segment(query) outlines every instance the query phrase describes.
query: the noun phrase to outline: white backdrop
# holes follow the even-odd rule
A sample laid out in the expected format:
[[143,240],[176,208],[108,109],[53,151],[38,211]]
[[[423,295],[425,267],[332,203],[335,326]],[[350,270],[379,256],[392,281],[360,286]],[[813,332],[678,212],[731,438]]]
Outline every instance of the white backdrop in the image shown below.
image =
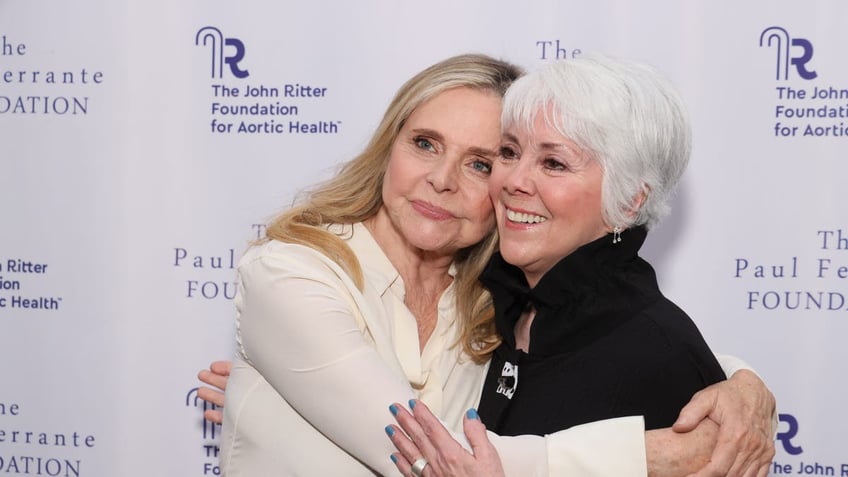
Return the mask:
[[[484,52],[530,67],[594,50],[649,61],[667,73],[680,88],[691,112],[695,134],[694,157],[681,186],[672,216],[650,235],[645,255],[657,266],[664,292],[693,316],[715,351],[741,355],[759,371],[777,395],[782,421],[772,474],[848,475],[844,372],[848,323],[848,63],[848,3],[841,0],[746,2],[712,1],[533,1],[330,2],[197,0],[181,2],[0,0],[0,363],[0,474],[60,476],[214,476],[219,429],[202,423],[194,391],[196,370],[233,353],[233,263],[268,218],[289,204],[297,190],[324,177],[362,148],[394,91],[415,71],[458,52]],[[255,114],[227,115],[221,109],[255,105]],[[278,97],[244,97],[249,88],[264,88]]]

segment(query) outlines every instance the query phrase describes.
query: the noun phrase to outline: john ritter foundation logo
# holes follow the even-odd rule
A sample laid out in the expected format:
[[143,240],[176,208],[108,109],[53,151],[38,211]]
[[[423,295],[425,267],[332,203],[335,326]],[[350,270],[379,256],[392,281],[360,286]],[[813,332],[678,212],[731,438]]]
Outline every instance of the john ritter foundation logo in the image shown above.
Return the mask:
[[796,75],[805,80],[813,80],[819,75],[814,71],[808,70],[807,65],[813,57],[813,44],[805,38],[791,38],[786,29],[778,26],[772,26],[763,30],[760,36],[760,47],[767,47],[775,49],[776,57],[776,80],[788,80],[790,75],[790,66],[794,68]]
[[[794,138],[848,138],[848,89],[843,85],[831,84],[817,72],[813,42],[806,38],[792,37],[787,29],[779,26],[770,26],[759,33],[759,47],[774,53],[774,84],[768,87],[774,88],[776,99],[771,112],[773,136],[779,139]],[[841,45],[837,48],[824,49],[826,51],[841,51]]]
[[[230,73],[236,78],[243,79],[249,76],[249,71],[241,69],[240,64],[245,55],[245,45],[239,38],[224,38],[223,33],[218,28],[211,26],[206,26],[198,30],[195,39],[195,45],[207,47],[210,49],[211,57],[211,76],[214,80],[223,78],[223,68],[225,63],[228,67]],[[232,54],[225,56],[225,48]]]
[[280,59],[278,55],[265,59],[253,56],[250,60],[252,73],[248,71],[245,60],[247,49],[245,42],[238,38],[225,36],[221,29],[214,26],[204,26],[197,31],[193,39],[195,46],[211,54],[207,71],[211,78],[209,84],[209,102],[203,106],[209,116],[203,115],[203,129],[216,136],[281,136],[334,135],[340,132],[341,120],[311,117],[310,111],[332,98],[332,89],[319,80],[300,81],[282,80],[268,77],[267,69],[262,68],[263,64],[279,65]]

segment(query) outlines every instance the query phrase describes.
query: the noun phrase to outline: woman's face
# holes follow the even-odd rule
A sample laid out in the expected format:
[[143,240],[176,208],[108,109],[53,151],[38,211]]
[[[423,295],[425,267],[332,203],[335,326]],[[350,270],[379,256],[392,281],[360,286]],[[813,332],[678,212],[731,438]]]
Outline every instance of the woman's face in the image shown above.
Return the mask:
[[383,210],[388,216],[392,234],[416,249],[447,255],[479,242],[495,226],[487,186],[492,164],[499,150],[501,99],[492,92],[459,87],[445,91],[418,106],[402,127],[392,147],[382,190]]
[[581,246],[601,237],[609,231],[602,217],[601,200],[602,170],[599,164],[578,148],[576,144],[545,123],[544,116],[540,111],[534,124],[535,134],[513,128],[504,131],[500,158],[496,162],[489,182],[491,199],[494,204],[500,239],[500,251],[506,261],[521,268],[531,286],[535,286],[539,279],[558,262]]

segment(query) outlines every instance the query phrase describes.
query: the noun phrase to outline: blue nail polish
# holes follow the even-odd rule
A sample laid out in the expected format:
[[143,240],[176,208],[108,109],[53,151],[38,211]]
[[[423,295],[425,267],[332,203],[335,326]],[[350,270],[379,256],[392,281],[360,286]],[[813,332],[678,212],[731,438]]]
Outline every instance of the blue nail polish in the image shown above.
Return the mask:
[[410,409],[414,409],[415,405],[415,399],[410,399],[409,402],[409,407]]
[[397,416],[399,411],[396,405],[394,404],[393,404],[389,406],[389,409],[393,416]]
[[395,432],[393,428],[390,426],[386,426],[385,431],[389,437],[392,437]]
[[479,420],[479,416],[475,408],[471,408],[467,411],[466,415],[468,419],[475,419]]
[[396,456],[393,453],[391,456],[390,454],[390,459],[391,459],[393,463],[397,464],[398,460]]

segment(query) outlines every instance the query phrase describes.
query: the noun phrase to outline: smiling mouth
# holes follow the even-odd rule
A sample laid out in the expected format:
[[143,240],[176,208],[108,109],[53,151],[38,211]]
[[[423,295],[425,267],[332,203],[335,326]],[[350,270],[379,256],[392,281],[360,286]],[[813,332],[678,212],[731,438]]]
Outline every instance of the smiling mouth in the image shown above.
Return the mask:
[[547,218],[542,216],[518,212],[514,211],[510,209],[506,208],[506,216],[509,221],[517,223],[528,224],[533,224],[545,222]]

